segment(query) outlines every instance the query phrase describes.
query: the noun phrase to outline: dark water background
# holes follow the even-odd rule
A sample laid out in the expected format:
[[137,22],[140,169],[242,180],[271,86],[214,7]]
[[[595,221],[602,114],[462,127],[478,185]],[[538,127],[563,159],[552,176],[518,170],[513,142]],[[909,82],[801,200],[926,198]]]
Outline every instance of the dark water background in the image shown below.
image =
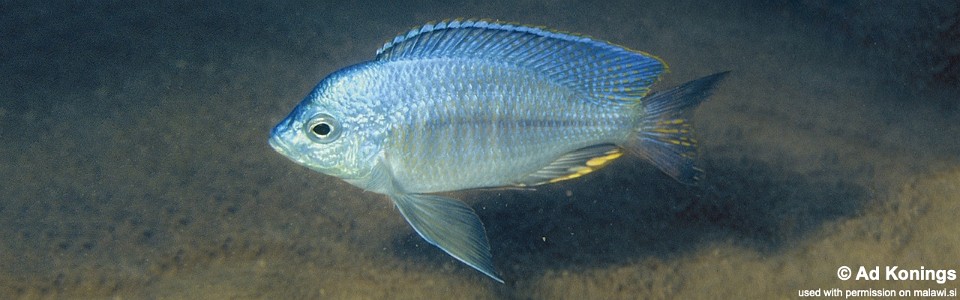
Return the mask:
[[[956,216],[960,214],[960,8],[949,1],[877,3],[863,0],[834,4],[798,0],[742,2],[676,1],[590,3],[570,1],[476,2],[170,2],[133,4],[123,1],[53,3],[3,2],[0,8],[0,180],[0,298],[437,298],[794,298],[800,288],[958,288],[958,281],[841,281],[835,276],[838,266],[899,266],[903,268],[960,269],[960,241]],[[398,33],[427,22],[457,17],[484,17],[578,32],[660,56],[672,67],[655,89],[668,87],[717,71],[732,70],[713,98],[696,112],[707,178],[697,188],[679,185],[638,159],[626,158],[585,178],[528,191],[474,191],[453,194],[473,205],[488,228],[496,266],[508,283],[500,284],[457,262],[417,237],[385,198],[292,164],[265,144],[269,131],[326,73],[371,58],[378,46]]]

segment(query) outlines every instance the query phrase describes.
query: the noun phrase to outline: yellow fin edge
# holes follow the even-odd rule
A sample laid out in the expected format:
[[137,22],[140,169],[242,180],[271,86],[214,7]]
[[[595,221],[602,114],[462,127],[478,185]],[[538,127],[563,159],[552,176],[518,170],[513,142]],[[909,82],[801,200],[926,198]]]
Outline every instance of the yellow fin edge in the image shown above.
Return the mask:
[[622,156],[623,154],[622,150],[618,148],[605,152],[604,155],[592,158],[586,161],[584,166],[580,166],[572,167],[568,169],[571,173],[566,175],[554,178],[549,180],[548,183],[553,183],[566,180],[578,178],[604,167],[614,160]]

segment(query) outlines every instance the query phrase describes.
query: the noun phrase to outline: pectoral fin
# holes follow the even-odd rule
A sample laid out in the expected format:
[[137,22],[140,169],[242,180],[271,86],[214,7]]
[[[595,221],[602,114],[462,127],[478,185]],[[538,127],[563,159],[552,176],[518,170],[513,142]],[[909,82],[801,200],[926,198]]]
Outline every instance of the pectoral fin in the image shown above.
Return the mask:
[[496,273],[493,266],[489,243],[482,223],[479,218],[469,206],[457,200],[434,195],[414,194],[399,194],[391,197],[403,216],[422,238],[441,249],[455,258],[489,276],[500,283],[504,282]]

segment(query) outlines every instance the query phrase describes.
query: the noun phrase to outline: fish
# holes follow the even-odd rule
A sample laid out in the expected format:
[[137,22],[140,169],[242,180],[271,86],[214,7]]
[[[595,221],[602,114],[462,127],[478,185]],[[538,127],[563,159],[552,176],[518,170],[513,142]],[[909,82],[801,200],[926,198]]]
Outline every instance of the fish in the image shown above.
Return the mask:
[[719,72],[661,91],[650,91],[668,66],[656,56],[585,36],[540,27],[486,20],[458,19],[426,24],[386,42],[372,60],[348,66],[328,75],[270,132],[269,143],[273,149],[294,162],[311,170],[341,179],[360,189],[386,195],[417,234],[449,255],[498,282],[505,282],[494,267],[489,241],[482,222],[473,209],[461,201],[438,193],[474,189],[506,187],[530,187],[578,178],[603,168],[625,154],[636,155],[683,184],[695,184],[704,172],[697,164],[697,140],[693,137],[690,116],[729,72]]

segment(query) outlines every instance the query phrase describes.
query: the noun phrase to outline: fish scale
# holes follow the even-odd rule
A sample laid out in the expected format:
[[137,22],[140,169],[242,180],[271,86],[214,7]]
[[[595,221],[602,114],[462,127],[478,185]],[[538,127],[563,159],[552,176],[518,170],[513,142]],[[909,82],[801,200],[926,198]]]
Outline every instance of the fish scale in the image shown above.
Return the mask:
[[500,283],[505,281],[496,272],[483,223],[470,207],[455,199],[432,194],[480,187],[531,186],[578,178],[599,170],[626,153],[640,156],[680,182],[693,184],[702,171],[695,166],[697,143],[688,120],[692,111],[727,73],[713,74],[661,92],[648,93],[666,67],[661,60],[651,55],[582,36],[533,27],[476,20],[455,20],[425,25],[398,36],[379,49],[374,60],[342,69],[324,78],[292,112],[272,130],[269,144],[280,154],[315,171],[338,177],[362,189],[386,195],[421,238]]
[[[586,96],[532,74],[494,63],[451,64],[445,61],[432,62],[421,61],[414,65],[403,62],[392,65],[388,63],[375,70],[384,74],[374,76],[390,82],[407,82],[412,86],[433,86],[446,87],[439,90],[428,90],[417,88],[399,88],[396,93],[397,105],[416,106],[421,112],[408,115],[399,124],[410,123],[413,129],[395,131],[396,135],[385,149],[397,183],[407,192],[420,193],[509,185],[565,153],[594,144],[609,142],[614,138],[627,135],[635,122],[628,107],[621,105],[602,105],[578,99]],[[465,72],[470,67],[488,71],[484,72]]]

